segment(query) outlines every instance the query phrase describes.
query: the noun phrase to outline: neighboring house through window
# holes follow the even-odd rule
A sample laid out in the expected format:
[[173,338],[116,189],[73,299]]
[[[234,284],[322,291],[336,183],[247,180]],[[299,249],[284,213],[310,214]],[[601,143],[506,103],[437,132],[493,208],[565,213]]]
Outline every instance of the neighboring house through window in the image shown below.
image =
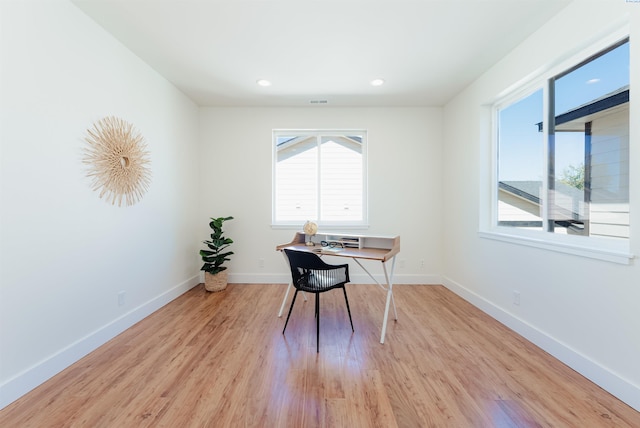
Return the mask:
[[329,130],[275,130],[273,134],[274,165],[273,208],[273,224],[277,226],[300,226],[307,220],[312,220],[323,226],[365,226],[367,221],[366,186],[366,132],[362,130],[333,131]]
[[[497,154],[494,187],[494,226],[503,233],[526,236],[543,233],[537,239],[551,239],[549,235],[570,235],[607,240],[606,248],[628,251],[629,245],[629,41],[625,38],[568,69],[549,76],[523,94],[505,99],[494,106]],[[592,246],[593,242],[574,240],[570,244]]]

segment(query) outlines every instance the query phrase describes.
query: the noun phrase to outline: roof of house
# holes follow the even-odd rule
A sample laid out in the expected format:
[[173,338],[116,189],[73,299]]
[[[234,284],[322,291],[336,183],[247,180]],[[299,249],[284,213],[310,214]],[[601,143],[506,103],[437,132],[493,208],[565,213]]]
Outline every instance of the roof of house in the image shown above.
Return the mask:
[[[577,121],[581,124],[591,121],[597,115],[629,102],[629,84],[622,87],[601,97],[559,115],[555,116],[555,125],[556,131],[561,131],[572,130],[568,124]],[[544,122],[537,122],[538,132],[542,132]]]
[[[535,180],[528,181],[524,180],[520,181],[499,181],[499,189],[530,201],[537,204],[541,204],[541,197],[540,193],[542,188],[542,182]],[[584,198],[584,191],[575,187],[571,186],[559,181],[555,181],[555,191],[564,195],[569,196],[573,199],[580,200]]]
[[542,185],[542,181],[501,181],[498,183],[499,189],[532,202],[539,205],[540,203],[540,193]]

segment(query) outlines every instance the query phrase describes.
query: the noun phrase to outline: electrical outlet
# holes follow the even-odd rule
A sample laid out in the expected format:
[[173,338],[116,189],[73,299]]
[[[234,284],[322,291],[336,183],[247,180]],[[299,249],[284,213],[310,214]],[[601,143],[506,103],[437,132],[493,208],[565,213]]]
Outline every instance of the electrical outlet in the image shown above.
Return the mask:
[[126,294],[125,291],[120,291],[118,294],[118,306],[122,306],[125,305],[125,298]]
[[519,306],[520,304],[520,298],[521,296],[519,291],[515,290],[513,292],[513,304]]
[[260,258],[259,260],[259,264],[258,262],[260,268],[264,268],[264,259]]
[[399,268],[401,269],[405,268],[405,261],[406,260],[402,259],[400,260],[399,261]]

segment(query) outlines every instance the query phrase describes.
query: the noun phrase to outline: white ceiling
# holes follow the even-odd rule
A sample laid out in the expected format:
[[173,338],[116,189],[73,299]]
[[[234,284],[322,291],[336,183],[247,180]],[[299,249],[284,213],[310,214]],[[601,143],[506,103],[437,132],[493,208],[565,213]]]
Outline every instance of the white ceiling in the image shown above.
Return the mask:
[[[328,106],[439,106],[444,104],[568,4],[571,0],[71,0],[82,10],[200,105],[235,106],[309,106],[311,100],[326,100]],[[375,78],[383,78],[386,82],[382,87],[372,87],[368,82]],[[269,79],[273,85],[267,88],[256,85],[257,79]]]

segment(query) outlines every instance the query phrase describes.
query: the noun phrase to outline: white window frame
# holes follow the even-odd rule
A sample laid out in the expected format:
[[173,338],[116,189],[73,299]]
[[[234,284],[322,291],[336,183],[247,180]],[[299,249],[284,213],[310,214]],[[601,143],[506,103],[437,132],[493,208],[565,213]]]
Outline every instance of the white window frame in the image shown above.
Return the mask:
[[[362,219],[359,221],[328,221],[317,218],[310,218],[305,220],[315,221],[320,228],[325,230],[329,228],[337,230],[346,229],[352,230],[365,229],[369,228],[368,219],[368,158],[367,154],[368,150],[368,135],[366,130],[362,129],[273,129],[272,135],[272,228],[279,229],[300,229],[305,221],[296,221],[284,220],[278,221],[276,218],[276,191],[277,137],[294,135],[319,137],[320,136],[343,135],[362,135]],[[320,212],[320,204],[318,204],[318,209]]]
[[[628,265],[635,256],[630,253],[631,237],[626,240],[618,240],[589,236],[575,236],[551,233],[546,231],[530,230],[498,225],[498,110],[528,96],[539,89],[543,89],[543,118],[548,117],[548,87],[550,79],[626,38],[629,38],[629,30],[627,26],[574,53],[570,54],[548,67],[537,76],[507,91],[486,104],[485,119],[491,121],[490,133],[485,140],[490,148],[490,161],[483,164],[491,170],[485,172],[484,190],[480,193],[486,197],[481,198],[479,236],[484,238],[601,260]],[[548,144],[544,144],[544,160],[543,173],[548,167]],[[548,188],[547,174],[542,173],[544,190]],[[543,141],[548,141],[548,130],[546,125],[543,130]],[[548,210],[543,205],[543,213]],[[542,203],[547,204],[546,196]],[[629,150],[633,150],[632,143]],[[630,200],[630,206],[634,203]]]

